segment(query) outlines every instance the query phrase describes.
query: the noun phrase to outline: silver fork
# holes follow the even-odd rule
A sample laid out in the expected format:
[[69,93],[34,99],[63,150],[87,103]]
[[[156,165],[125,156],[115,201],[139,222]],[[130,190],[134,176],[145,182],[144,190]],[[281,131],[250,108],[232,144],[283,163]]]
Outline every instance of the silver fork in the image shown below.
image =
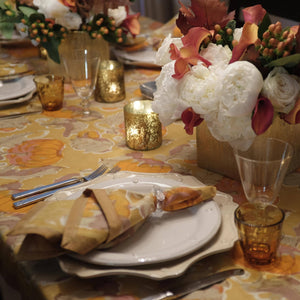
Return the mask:
[[[13,204],[14,208],[19,208],[30,205],[31,204],[36,203],[52,195],[56,192],[68,187],[71,187],[79,184],[96,178],[102,175],[106,172],[107,168],[103,166],[103,169],[98,171],[96,174],[96,172],[98,169],[94,172],[86,177],[81,177],[84,178],[89,177],[89,180],[84,180],[79,182],[73,183],[73,184],[58,188],[30,197],[19,201],[15,201]],[[106,173],[115,173],[119,171],[119,167],[114,167],[108,172]],[[93,178],[91,178],[91,175],[93,175]]]
[[107,169],[107,167],[103,165],[99,167],[94,171],[90,174],[86,176],[77,178],[73,178],[62,181],[47,185],[39,187],[25,191],[18,193],[13,194],[11,197],[14,200],[16,200],[31,196],[37,194],[45,192],[51,190],[72,185],[91,180],[103,174]]

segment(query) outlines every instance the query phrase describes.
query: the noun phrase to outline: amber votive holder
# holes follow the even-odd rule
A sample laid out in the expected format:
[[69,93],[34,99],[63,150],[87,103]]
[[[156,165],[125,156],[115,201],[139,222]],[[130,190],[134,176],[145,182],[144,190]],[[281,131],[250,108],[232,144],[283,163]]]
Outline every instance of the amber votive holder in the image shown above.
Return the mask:
[[138,101],[134,101],[124,106],[125,133],[126,145],[130,148],[134,150],[151,150],[159,147],[162,143],[162,126],[157,113],[153,112],[152,107],[152,100],[140,100]]
[[95,100],[99,102],[106,102],[111,103],[120,101],[125,99],[126,96],[124,78],[124,67],[122,63],[115,60],[104,60],[100,62],[97,79],[95,93]]
[[64,77],[51,74],[47,74],[43,75],[37,75],[33,78],[36,85],[38,97],[42,106],[43,110],[48,111],[55,111],[61,109],[63,105],[64,93]]

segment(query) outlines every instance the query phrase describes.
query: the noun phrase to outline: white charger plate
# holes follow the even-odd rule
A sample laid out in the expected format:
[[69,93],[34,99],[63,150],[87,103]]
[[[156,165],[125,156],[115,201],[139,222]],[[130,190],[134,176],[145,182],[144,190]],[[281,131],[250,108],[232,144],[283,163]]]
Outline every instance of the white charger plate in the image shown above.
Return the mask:
[[[108,266],[91,263],[87,263],[69,256],[63,256],[59,258],[59,262],[60,266],[64,272],[84,278],[90,278],[115,275],[130,275],[143,277],[157,280],[161,280],[180,276],[194,263],[208,256],[226,251],[232,248],[237,238],[237,232],[234,223],[233,213],[237,206],[233,201],[231,196],[223,193],[218,192],[214,199],[220,208],[222,223],[220,228],[211,240],[207,242],[204,246],[188,255],[186,255],[177,259],[156,264],[146,264],[134,266]],[[184,176],[176,174],[153,174],[159,181],[160,178],[171,179],[178,185],[180,181],[182,185],[189,186],[198,186],[203,184],[191,176]],[[121,172],[114,175],[108,174],[95,180],[98,182],[119,177],[123,178],[128,175],[132,177],[140,175],[131,174],[127,172]],[[61,197],[64,197],[65,195],[61,193]],[[60,197],[58,193],[56,197]]]
[[30,93],[36,89],[36,88],[35,84],[33,80],[33,76],[27,76],[16,79],[9,81],[3,81],[1,85],[0,86],[0,101],[4,101],[16,99],[26,95]]
[[[95,250],[86,255],[82,255],[72,254],[72,257],[92,264],[112,266],[135,266],[163,262],[173,260],[189,254],[194,251],[200,248],[215,236],[219,229],[221,224],[221,213],[218,205],[215,201],[210,200],[190,208],[173,212],[154,213],[133,236],[119,245],[109,249],[103,250]],[[126,177],[117,177],[117,174],[112,178],[107,177],[103,182],[100,177],[100,182],[93,182],[88,185],[89,188],[105,188],[116,187],[120,189],[125,189],[137,192],[146,193],[153,191],[153,187],[157,186],[163,189],[171,188],[177,186],[203,186],[202,182],[190,180],[188,184],[177,174],[172,177],[161,174],[154,175],[138,173],[127,173]],[[81,194],[82,190],[74,191],[69,194],[69,199],[76,198]]]

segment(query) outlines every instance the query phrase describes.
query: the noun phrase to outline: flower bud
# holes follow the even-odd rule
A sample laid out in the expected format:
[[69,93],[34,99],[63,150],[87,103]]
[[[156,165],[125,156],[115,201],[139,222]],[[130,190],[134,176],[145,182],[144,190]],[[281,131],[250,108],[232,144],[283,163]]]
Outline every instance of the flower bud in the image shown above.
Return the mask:
[[218,32],[221,30],[221,26],[218,24],[217,23],[214,27],[215,31]]

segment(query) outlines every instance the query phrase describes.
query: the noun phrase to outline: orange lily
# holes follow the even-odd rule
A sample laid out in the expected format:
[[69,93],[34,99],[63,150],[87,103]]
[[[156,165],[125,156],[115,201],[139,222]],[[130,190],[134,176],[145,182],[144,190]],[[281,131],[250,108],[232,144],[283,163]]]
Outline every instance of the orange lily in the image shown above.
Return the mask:
[[259,135],[263,133],[271,126],[273,119],[274,113],[274,109],[272,104],[268,98],[262,97],[257,100],[257,101],[252,118],[252,128],[257,135]]
[[233,48],[232,53],[232,57],[230,61],[230,63],[234,62],[240,59],[243,54],[248,47],[256,42],[258,38],[258,27],[256,24],[252,23],[246,22],[243,27],[243,29],[241,37],[238,44]]
[[288,114],[284,116],[284,119],[287,123],[292,124],[296,124],[300,123],[300,97],[299,97],[294,107]]
[[189,65],[196,65],[200,59],[207,67],[212,64],[211,63],[199,55],[199,49],[201,44],[207,37],[211,36],[210,31],[202,27],[195,27],[190,29],[187,35],[182,38],[183,46],[180,50],[173,43],[170,45],[170,49],[171,59],[176,60],[175,65],[175,73],[172,77],[177,79],[181,79],[189,70]]

